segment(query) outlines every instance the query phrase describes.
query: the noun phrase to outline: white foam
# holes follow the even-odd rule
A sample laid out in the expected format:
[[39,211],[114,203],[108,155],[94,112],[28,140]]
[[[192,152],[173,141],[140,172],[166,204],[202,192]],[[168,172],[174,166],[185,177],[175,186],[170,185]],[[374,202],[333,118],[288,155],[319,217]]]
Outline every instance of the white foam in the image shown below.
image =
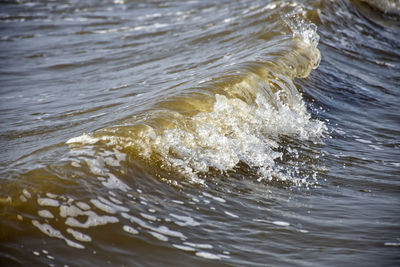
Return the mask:
[[83,202],[77,202],[76,204],[80,209],[85,210],[89,210],[90,208],[91,207],[87,204]]
[[157,217],[154,216],[149,214],[144,213],[140,213],[141,216],[146,219],[152,221],[157,221]]
[[[323,122],[312,120],[302,101],[297,98],[290,106],[281,102],[278,94],[277,108],[271,106],[267,99],[261,95],[258,95],[254,105],[250,105],[239,99],[235,98],[230,99],[221,95],[216,95],[216,100],[213,111],[209,113],[200,113],[193,117],[191,121],[195,125],[193,131],[189,132],[183,129],[175,129],[165,130],[163,134],[156,136],[153,145],[165,161],[166,165],[174,168],[198,182],[196,172],[206,172],[212,167],[224,171],[232,169],[241,161],[252,167],[257,167],[261,176],[269,180],[272,176],[280,177],[284,180],[294,178],[289,177],[275,166],[275,160],[282,157],[282,153],[275,151],[278,146],[275,140],[279,135],[294,136],[300,139],[310,139],[321,136],[327,130]],[[213,199],[223,202],[224,200],[214,197]],[[206,193],[205,196],[212,196]]]
[[84,212],[77,207],[73,205],[61,205],[59,209],[60,211],[60,216],[64,218],[69,217],[75,217],[79,215],[84,215]]
[[47,206],[56,207],[60,205],[59,202],[59,201],[53,199],[47,198],[39,198],[38,197],[37,202],[40,206]]
[[121,162],[126,160],[126,154],[122,153],[116,149],[114,148],[112,152],[107,152],[109,153],[103,152],[108,156],[104,157],[104,162],[109,166],[117,167],[121,166]]
[[362,143],[367,144],[371,144],[373,143],[369,140],[365,140],[360,138],[356,138],[355,140]]
[[177,237],[183,240],[186,239],[185,235],[177,231],[170,230],[168,227],[164,226],[160,226],[156,228],[151,228],[154,230],[160,233],[173,237]]
[[111,214],[115,214],[116,212],[116,210],[109,206],[101,202],[97,199],[91,199],[90,202],[97,208],[107,213]]
[[47,192],[46,195],[47,197],[52,198],[54,198],[52,199],[59,197],[57,195],[49,192]]
[[119,222],[118,218],[117,218],[113,216],[101,216],[92,211],[85,211],[78,215],[86,215],[87,217],[86,221],[82,223],[73,217],[68,217],[65,222],[65,224],[70,226],[73,227],[84,228],[88,228],[96,226],[103,225],[111,223],[115,223]]
[[91,237],[87,235],[73,229],[69,228],[68,227],[66,231],[72,235],[76,240],[84,242],[91,242]]
[[30,193],[27,189],[23,189],[22,192],[24,196],[28,199],[31,198],[31,194]]
[[279,226],[290,226],[290,223],[283,221],[273,221],[272,223]]
[[139,232],[135,229],[132,227],[128,225],[124,225],[123,228],[124,231],[129,233],[132,234],[138,234]]
[[60,231],[55,229],[50,225],[45,223],[46,224],[42,224],[40,223],[36,220],[32,220],[32,224],[45,234],[49,236],[49,237],[53,237],[61,239],[63,239],[69,246],[81,249],[85,248],[84,247],[84,246],[78,243],[72,241],[67,238],[64,237]]
[[84,246],[80,244],[75,242],[68,239],[65,240],[67,244],[68,245],[72,247],[80,249],[84,249],[85,248]]
[[97,138],[95,138],[89,135],[85,134],[83,134],[83,135],[69,139],[66,143],[67,144],[81,143],[84,144],[94,144],[98,142],[100,140]]
[[400,246],[400,242],[385,242],[384,245],[387,246],[392,246],[399,247]]
[[82,166],[78,163],[78,162],[72,161],[71,164],[72,166],[78,168]]
[[266,9],[272,10],[276,8],[278,4],[274,2],[272,3],[270,3],[265,6],[265,10]]
[[99,159],[92,159],[86,158],[84,159],[87,164],[88,165],[91,172],[92,173],[95,175],[100,176],[105,176],[106,174],[104,170],[106,170],[105,169],[104,165],[103,160]]
[[112,157],[106,157],[105,159],[104,157],[104,162],[109,166],[117,167],[121,166],[119,161]]
[[222,258],[218,255],[213,254],[208,252],[200,251],[198,253],[197,251],[195,255],[200,257],[208,259],[217,260],[221,259]]
[[101,183],[105,186],[110,189],[118,189],[125,192],[132,189],[130,187],[120,180],[114,175],[110,173],[107,173],[108,177],[107,181]]
[[225,214],[231,217],[235,218],[239,218],[239,216],[230,212],[226,211],[224,211]]
[[304,8],[298,5],[293,11],[285,15],[283,19],[287,24],[293,32],[293,36],[297,36],[301,38],[305,43],[310,45],[314,47],[317,47],[320,38],[317,32],[317,26],[309,21],[305,19],[303,15],[305,12]]
[[149,231],[150,234],[156,238],[161,241],[166,241],[164,242],[168,241],[168,237],[165,236],[157,232],[155,232]]
[[201,224],[199,223],[192,218],[193,217],[187,216],[182,216],[174,214],[169,214],[173,217],[179,220],[180,221],[174,221],[177,225],[182,226],[197,226]]
[[[299,48],[310,53],[311,63],[306,60],[298,60],[306,63],[295,63],[299,68],[294,67],[298,73],[285,76],[275,73],[273,77],[246,72],[242,81],[234,84],[226,90],[226,95],[216,94],[212,111],[200,112],[188,118],[179,113],[165,110],[165,118],[178,122],[175,127],[163,128],[162,123],[153,127],[136,124],[132,126],[133,130],[120,135],[112,128],[98,133],[99,139],[86,134],[69,140],[67,144],[76,144],[93,145],[100,141],[105,143],[111,150],[104,152],[92,151],[95,158],[85,159],[92,173],[104,179],[101,184],[110,189],[119,189],[127,193],[131,188],[113,174],[107,172],[107,166],[118,167],[122,160],[126,160],[126,155],[117,150],[121,147],[127,148],[138,156],[153,163],[159,161],[162,168],[177,171],[194,183],[206,183],[199,173],[208,172],[212,169],[222,172],[232,170],[241,162],[258,172],[260,177],[259,181],[275,179],[285,181],[291,181],[297,184],[307,183],[307,179],[292,174],[291,170],[281,168],[277,162],[283,155],[279,146],[281,136],[295,139],[316,141],[328,130],[323,122],[312,119],[292,80],[292,76],[308,75],[311,68],[307,65],[315,67],[319,64],[319,52],[315,47],[319,41],[315,25],[301,19],[304,9],[298,6],[285,20],[295,35],[300,37],[304,42],[300,42]],[[224,203],[222,198],[203,193],[203,195]],[[174,183],[173,179],[164,179],[164,181]],[[153,115],[149,114],[150,120]]]
[[38,213],[39,216],[44,218],[48,218],[50,219],[54,218],[54,216],[50,211],[46,210],[39,210]]
[[[108,197],[110,200],[111,201],[115,204],[119,205],[123,204],[123,202],[114,197],[110,196]],[[111,194],[112,192],[113,191],[108,192]]]
[[164,226],[154,227],[142,220],[134,216],[123,212],[122,214],[121,212],[122,217],[123,217],[130,220],[132,222],[137,224],[142,227],[152,231],[152,232],[156,232],[162,235],[164,235],[172,237],[177,237],[181,239],[186,239],[186,236],[181,233],[177,231],[170,230],[168,227]]
[[91,203],[99,209],[111,214],[114,214],[120,211],[127,212],[129,211],[129,209],[125,207],[121,206],[109,201],[106,199],[100,196],[99,195],[98,199],[94,199],[90,200]]
[[222,203],[225,203],[226,201],[225,199],[211,195],[211,194],[204,192],[202,192],[203,195],[207,197],[211,198]]
[[188,242],[184,242],[183,244],[189,246],[197,248],[206,249],[211,249],[214,247],[210,244],[200,244]]
[[178,244],[172,244],[172,246],[179,249],[184,251],[188,251],[193,252],[191,251],[196,251],[196,249],[192,247],[188,246],[176,245]]
[[376,150],[385,150],[381,147],[376,145],[367,145],[370,147]]

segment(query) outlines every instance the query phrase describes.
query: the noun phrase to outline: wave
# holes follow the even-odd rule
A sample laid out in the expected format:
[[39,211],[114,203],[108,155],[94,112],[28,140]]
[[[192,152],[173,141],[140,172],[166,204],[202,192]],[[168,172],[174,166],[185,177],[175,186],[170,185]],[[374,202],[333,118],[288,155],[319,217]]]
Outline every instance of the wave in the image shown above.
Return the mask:
[[361,0],[358,2],[364,2],[386,14],[390,14],[400,16],[400,2],[396,0]]
[[208,173],[234,171],[241,164],[255,170],[260,180],[276,180],[293,182],[297,184],[305,182],[305,177],[291,175],[291,171],[276,164],[284,155],[282,147],[282,137],[300,140],[317,140],[326,133],[327,129],[324,123],[311,117],[302,98],[293,81],[294,79],[307,77],[311,70],[318,66],[321,58],[317,46],[319,37],[315,25],[308,21],[305,9],[299,5],[288,2],[277,2],[266,6],[266,10],[279,7],[286,10],[280,18],[275,30],[281,32],[283,37],[280,41],[266,41],[266,51],[261,59],[238,64],[233,68],[178,94],[160,100],[152,108],[130,120],[116,126],[102,129],[70,139],[67,143],[73,151],[86,146],[104,147],[112,151],[118,150],[132,158],[143,160],[152,169],[159,169],[177,174],[186,178],[192,183],[204,183]]
[[375,23],[385,28],[390,28],[395,31],[400,28],[400,2],[391,0],[354,0],[350,2],[357,10],[362,16]]

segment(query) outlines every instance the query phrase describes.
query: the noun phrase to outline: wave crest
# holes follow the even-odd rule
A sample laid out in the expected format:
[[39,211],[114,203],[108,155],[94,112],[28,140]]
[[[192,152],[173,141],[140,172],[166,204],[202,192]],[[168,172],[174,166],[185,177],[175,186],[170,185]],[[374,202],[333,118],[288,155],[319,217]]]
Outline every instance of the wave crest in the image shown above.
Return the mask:
[[162,100],[140,120],[109,128],[99,130],[91,135],[83,135],[67,142],[70,146],[75,147],[85,144],[94,144],[101,143],[129,154],[161,169],[177,172],[195,183],[204,183],[203,177],[212,170],[224,172],[233,170],[241,163],[256,171],[261,180],[287,180],[298,184],[304,182],[304,177],[293,175],[287,168],[275,163],[283,158],[281,137],[287,137],[297,140],[318,140],[327,130],[323,122],[311,118],[299,92],[293,82],[294,77],[307,77],[311,70],[317,67],[320,61],[320,54],[317,48],[318,38],[315,25],[307,21],[302,8],[297,7],[281,20],[289,26],[284,43],[270,43],[263,60],[246,62],[231,70],[201,84],[196,88],[189,88],[180,95]]

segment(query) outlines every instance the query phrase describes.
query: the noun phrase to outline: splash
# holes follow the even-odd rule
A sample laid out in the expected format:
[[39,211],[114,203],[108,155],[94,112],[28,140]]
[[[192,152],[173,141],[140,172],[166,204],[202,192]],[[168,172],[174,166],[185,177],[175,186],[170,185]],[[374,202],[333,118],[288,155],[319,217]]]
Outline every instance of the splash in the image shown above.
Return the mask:
[[[181,96],[163,100],[141,120],[130,122],[123,125],[100,130],[90,135],[85,134],[71,139],[66,143],[75,149],[81,145],[94,146],[102,144],[114,151],[118,150],[145,161],[150,165],[185,177],[194,183],[204,184],[208,173],[216,171],[222,173],[235,170],[241,163],[257,173],[259,182],[272,180],[287,181],[297,184],[305,183],[307,179],[294,173],[299,173],[296,166],[291,170],[278,164],[288,152],[282,139],[318,141],[326,131],[324,123],[311,117],[300,94],[293,82],[294,77],[305,77],[320,64],[320,53],[316,47],[319,39],[316,26],[306,20],[304,8],[297,6],[293,10],[282,17],[282,23],[289,25],[288,39],[284,46],[279,46],[280,53],[271,60],[244,63],[237,68],[201,84],[198,88],[191,88]],[[267,54],[266,58],[272,57]]]
[[[307,44],[316,48],[318,44],[320,38],[317,32],[317,26],[306,19],[306,11],[302,6],[297,6],[294,10],[282,16],[282,18],[289,27],[293,34],[293,37],[298,37]],[[315,68],[318,66],[316,64]]]

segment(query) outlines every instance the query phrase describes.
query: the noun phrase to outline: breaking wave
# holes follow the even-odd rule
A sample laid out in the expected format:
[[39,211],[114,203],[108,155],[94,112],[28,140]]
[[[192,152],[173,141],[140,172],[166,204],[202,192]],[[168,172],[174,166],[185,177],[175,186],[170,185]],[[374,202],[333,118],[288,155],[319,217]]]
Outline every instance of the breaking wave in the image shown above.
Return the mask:
[[288,9],[280,19],[274,31],[286,32],[279,41],[265,41],[265,52],[256,60],[243,62],[200,83],[196,87],[188,88],[177,94],[159,99],[155,105],[133,119],[125,121],[119,125],[98,130],[90,134],[85,134],[68,140],[67,144],[74,150],[87,146],[95,147],[104,146],[111,151],[117,150],[133,158],[142,160],[153,168],[176,173],[195,183],[204,183],[208,173],[216,171],[221,173],[237,169],[239,164],[256,171],[259,180],[271,180],[288,181],[298,184],[304,183],[309,177],[298,176],[298,165],[291,170],[276,163],[284,157],[284,153],[299,154],[296,150],[284,149],[283,139],[319,141],[327,130],[324,123],[311,117],[300,93],[293,82],[294,78],[304,78],[320,63],[320,52],[316,47],[319,39],[315,25],[308,21],[305,9],[294,3],[278,2],[265,7],[265,9]]

